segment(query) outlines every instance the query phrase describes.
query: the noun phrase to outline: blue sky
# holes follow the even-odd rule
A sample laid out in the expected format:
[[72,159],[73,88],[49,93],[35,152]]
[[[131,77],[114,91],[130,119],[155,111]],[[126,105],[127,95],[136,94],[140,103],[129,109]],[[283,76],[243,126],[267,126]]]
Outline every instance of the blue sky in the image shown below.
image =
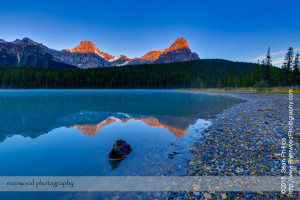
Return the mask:
[[46,2],[40,0],[36,1],[8,1],[0,3],[0,38],[10,42],[18,38],[28,37],[49,47],[59,50],[76,46],[82,40],[91,40],[100,50],[116,56],[124,54],[130,57],[142,56],[150,50],[166,48],[170,45],[179,37],[184,37],[193,51],[197,52],[200,58],[219,58],[237,61],[247,61],[256,62],[254,59],[266,54],[267,49],[270,45],[273,56],[273,60],[278,66],[286,50],[291,46],[295,48],[296,52],[300,52],[300,1],[293,0],[289,1],[266,1],[262,0],[216,1],[175,1],[160,0],[142,1],[76,1],[54,0]]

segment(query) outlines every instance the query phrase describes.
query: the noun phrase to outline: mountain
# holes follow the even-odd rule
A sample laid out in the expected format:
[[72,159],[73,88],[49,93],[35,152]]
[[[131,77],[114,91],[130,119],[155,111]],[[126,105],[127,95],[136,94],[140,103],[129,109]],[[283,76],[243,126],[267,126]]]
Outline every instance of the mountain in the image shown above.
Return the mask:
[[8,65],[23,66],[37,66],[57,68],[75,68],[75,66],[79,68],[92,68],[131,65],[148,64],[170,63],[194,60],[200,60],[197,54],[192,52],[184,38],[179,38],[169,47],[165,49],[150,51],[143,56],[130,59],[124,55],[114,56],[100,50],[94,45],[92,41],[81,41],[80,44],[72,49],[65,49],[60,51],[49,48],[42,44],[25,37],[22,40],[18,39],[12,42],[7,42],[1,39],[0,40],[0,66]]
[[187,41],[183,38],[178,38],[169,48],[165,49],[156,61],[155,59],[155,63],[167,63],[180,62],[194,60],[199,60],[199,58],[197,54],[196,53],[192,53],[189,46],[188,47]]
[[7,42],[3,40],[0,41],[0,66],[35,66],[55,68],[82,68],[105,67],[109,67],[110,63],[100,56],[92,52],[83,53],[79,52],[64,51],[58,51],[47,47],[41,43],[36,42],[28,38],[24,38],[21,40],[18,39],[12,42]]
[[[176,40],[171,46],[165,49],[151,51],[141,57],[135,59],[137,59],[142,60],[140,61],[146,60],[150,62],[158,64],[163,63],[183,62],[184,61],[199,60],[199,58],[197,54],[196,53],[192,53],[190,48],[187,43],[185,39],[181,37]],[[137,63],[140,64],[144,64],[146,63],[140,62]],[[135,63],[128,63],[131,64],[137,64]]]
[[[97,55],[103,58],[111,64],[108,65],[113,66],[135,65],[144,64],[151,64],[179,62],[194,60],[199,60],[197,53],[192,53],[185,39],[181,37],[176,40],[171,46],[165,49],[158,50],[154,50],[147,53],[143,56],[131,59],[123,55],[117,57],[101,51],[90,41],[82,41],[79,45],[72,49],[65,49],[65,51],[85,54],[88,53],[92,53]],[[76,66],[81,67],[77,63]]]
[[12,42],[7,42],[3,40],[0,40],[0,66],[33,66],[46,67],[63,69],[70,68],[77,68],[73,66],[54,58],[48,51],[48,48],[42,44],[35,42],[28,38],[24,38],[21,40],[18,39]]
[[87,54],[85,53],[92,53],[96,54],[101,57],[105,59],[106,60],[111,60],[116,58],[116,57],[104,52],[102,52],[90,41],[81,41],[79,45],[72,49],[65,49],[65,51],[81,53]]
[[165,49],[161,49],[163,50],[156,50],[148,52],[148,53],[141,57],[137,58],[138,59],[143,60],[147,60],[151,62],[156,61],[159,57],[160,55],[164,53]]
[[36,42],[26,37],[21,40],[19,39],[15,39],[17,40],[13,41],[14,44],[19,45],[32,45],[39,46],[43,46],[43,44],[39,43]]
[[90,52],[86,53],[74,52],[62,50],[63,51],[58,51],[51,49],[49,49],[48,52],[56,59],[67,64],[76,66],[76,67],[84,69],[88,68],[107,67],[111,67],[110,62],[109,62],[105,59],[97,54]]
[[111,61],[111,66],[123,66],[129,63],[132,59],[131,59],[124,55],[119,55],[121,56],[116,57],[113,59],[109,60],[110,63]]

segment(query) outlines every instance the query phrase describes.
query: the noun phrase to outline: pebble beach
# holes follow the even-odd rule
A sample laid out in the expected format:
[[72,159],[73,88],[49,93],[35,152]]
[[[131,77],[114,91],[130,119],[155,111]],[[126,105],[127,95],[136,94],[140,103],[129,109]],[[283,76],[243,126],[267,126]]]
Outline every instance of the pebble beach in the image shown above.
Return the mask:
[[[188,167],[187,176],[282,176],[281,169],[281,146],[282,138],[287,138],[288,131],[289,111],[288,107],[289,103],[288,94],[244,93],[231,93],[232,96],[246,100],[246,102],[238,104],[226,110],[212,119],[212,125],[204,131],[203,137],[195,142],[191,147],[193,155],[192,159],[187,163]],[[284,195],[279,192],[275,192],[253,191],[254,192],[178,192],[170,194],[169,199],[270,199],[300,199],[299,192],[293,192],[293,195],[286,194]],[[295,140],[294,146],[294,163],[293,176],[300,176],[299,148],[300,118],[300,95],[293,95],[294,111],[294,130],[293,135]]]

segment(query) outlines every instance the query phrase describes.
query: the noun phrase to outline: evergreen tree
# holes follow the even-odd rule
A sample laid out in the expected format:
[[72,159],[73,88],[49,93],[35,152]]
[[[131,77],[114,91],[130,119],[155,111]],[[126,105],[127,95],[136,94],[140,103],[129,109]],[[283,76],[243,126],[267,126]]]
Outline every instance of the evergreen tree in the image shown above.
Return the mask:
[[300,57],[299,53],[297,53],[294,60],[293,70],[293,74],[292,81],[293,85],[300,85],[299,68],[300,64],[299,61],[299,57]]
[[[131,66],[86,69],[58,69],[46,67],[39,68],[26,66],[10,67],[0,66],[0,88],[63,88],[67,89],[72,88],[122,88],[126,89],[133,88],[157,89],[162,88],[173,88],[214,87],[229,87],[252,86],[262,78],[262,66],[252,63],[234,62],[217,59],[203,59],[201,60],[177,63]],[[272,67],[272,80],[276,74],[275,80],[278,80],[277,76],[280,77],[281,69]]]
[[271,80],[271,69],[272,63],[270,51],[270,47],[269,46],[265,61],[264,74],[264,80],[268,83],[270,84]]
[[234,69],[232,66],[231,68],[229,81],[229,85],[230,87],[234,87],[235,85],[235,74]]
[[271,56],[270,52],[270,48],[269,46],[268,51],[266,57],[266,65],[267,65],[271,66],[272,64]]
[[259,63],[256,68],[255,72],[253,72],[253,81],[257,82],[261,81],[262,77],[261,65],[260,67]]
[[288,50],[287,54],[286,54],[284,63],[282,67],[283,69],[283,71],[282,76],[283,74],[282,80],[284,85],[289,86],[291,82],[290,79],[290,75],[293,59],[293,49],[291,46]]

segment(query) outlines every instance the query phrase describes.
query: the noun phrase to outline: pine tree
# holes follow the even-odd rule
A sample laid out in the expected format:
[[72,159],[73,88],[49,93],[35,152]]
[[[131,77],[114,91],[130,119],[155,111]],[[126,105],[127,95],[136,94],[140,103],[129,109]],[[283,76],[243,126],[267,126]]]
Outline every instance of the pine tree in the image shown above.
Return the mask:
[[284,85],[289,86],[291,81],[290,80],[290,75],[293,59],[293,49],[291,46],[288,50],[287,54],[286,54],[284,63],[282,69],[283,67],[283,74],[282,72],[283,78],[282,76],[283,83]]
[[234,87],[235,85],[235,74],[234,69],[235,68],[231,67],[230,76],[230,80],[229,78],[230,82],[229,85],[230,87]]
[[261,81],[262,77],[261,66],[259,65],[257,65],[256,69],[253,73],[253,80],[254,82],[258,82]]
[[293,76],[292,81],[294,85],[300,85],[299,69],[300,64],[299,61],[299,57],[300,57],[299,53],[297,53],[294,60],[293,71]]
[[265,61],[264,75],[264,79],[266,82],[270,84],[271,80],[271,69],[272,63],[270,51],[270,47],[269,46]]

